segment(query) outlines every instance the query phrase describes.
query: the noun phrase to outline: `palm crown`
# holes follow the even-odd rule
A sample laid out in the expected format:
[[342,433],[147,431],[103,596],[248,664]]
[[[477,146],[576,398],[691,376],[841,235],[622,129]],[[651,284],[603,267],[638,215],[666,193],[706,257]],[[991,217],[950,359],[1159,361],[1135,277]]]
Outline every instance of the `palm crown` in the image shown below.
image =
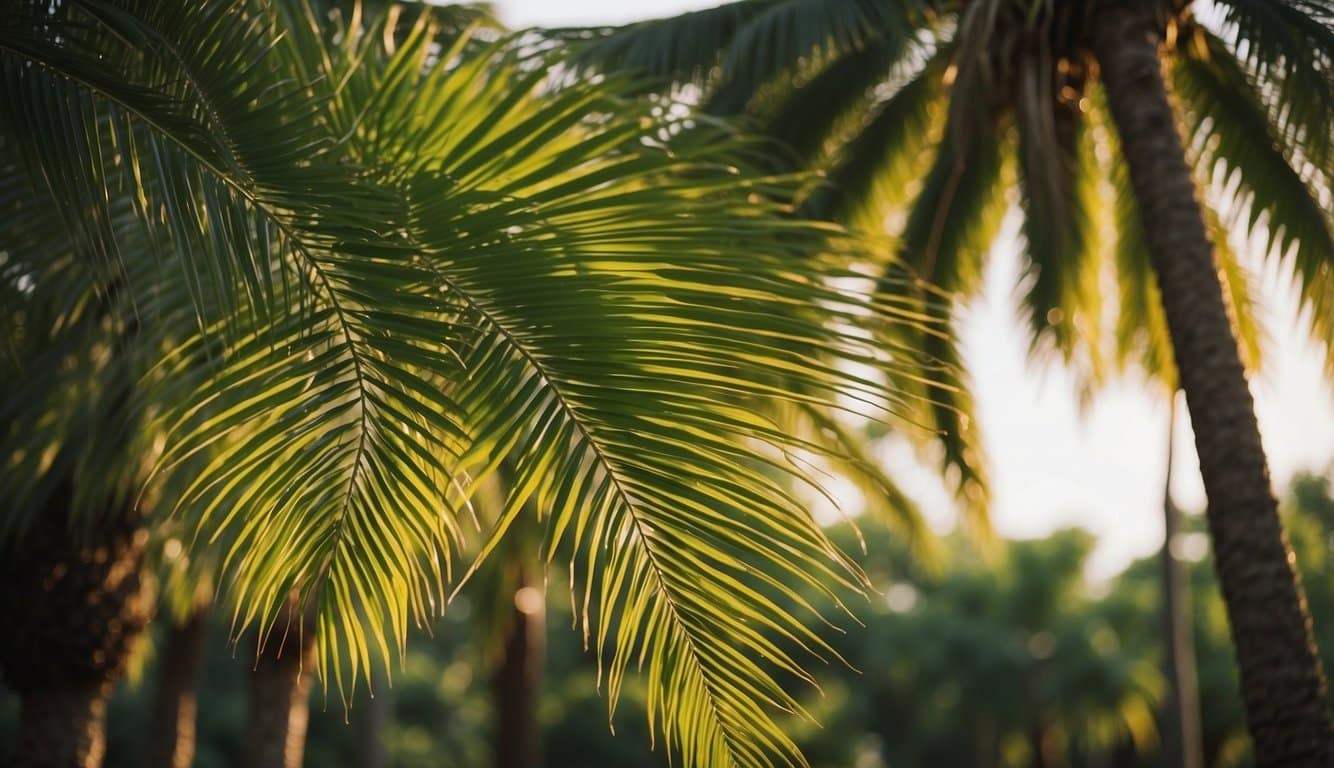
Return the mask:
[[[8,250],[5,274],[8,383],[58,394],[97,375],[74,355],[44,365],[31,351],[58,339],[79,351],[101,343],[128,372],[131,394],[101,412],[124,415],[135,451],[167,438],[147,497],[185,521],[199,552],[215,546],[237,624],[282,636],[281,608],[293,592],[315,609],[321,673],[345,689],[446,601],[469,522],[468,495],[505,461],[510,490],[497,524],[481,538],[484,557],[531,500],[545,527],[545,555],[570,557],[585,632],[605,662],[612,701],[630,664],[648,667],[650,717],[687,766],[802,762],[771,711],[799,709],[778,678],[809,678],[796,659],[829,648],[775,602],[796,593],[753,562],[815,589],[862,580],[825,538],[789,486],[814,481],[796,455],[831,449],[790,435],[765,415],[781,408],[894,408],[892,380],[870,372],[900,366],[855,329],[866,323],[907,323],[852,265],[857,242],[837,229],[788,218],[798,180],[756,172],[747,144],[686,131],[662,112],[623,98],[615,83],[548,88],[548,58],[518,41],[452,34],[453,12],[394,6],[330,29],[308,3],[177,3],[79,1],[27,9],[0,22],[4,193],[24,214],[0,223]],[[6,522],[11,544],[51,498],[34,481],[69,469],[42,459],[54,450],[76,465],[87,458],[51,395],[5,431],[4,482],[20,502]],[[100,331],[76,336],[60,318],[72,304]]]

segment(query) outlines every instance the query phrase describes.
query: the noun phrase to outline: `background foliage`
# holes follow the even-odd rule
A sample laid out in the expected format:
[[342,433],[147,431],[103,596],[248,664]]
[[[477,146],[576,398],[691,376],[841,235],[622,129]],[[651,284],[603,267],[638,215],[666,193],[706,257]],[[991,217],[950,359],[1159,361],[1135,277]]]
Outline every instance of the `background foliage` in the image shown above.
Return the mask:
[[[1033,766],[1037,743],[1046,750],[1047,765],[1158,765],[1156,709],[1164,684],[1160,667],[1157,558],[1137,561],[1108,583],[1091,585],[1081,575],[1093,538],[1078,530],[1062,530],[1045,539],[1005,542],[999,555],[983,560],[964,537],[949,538],[940,568],[923,568],[883,524],[862,521],[872,556],[858,558],[881,594],[856,610],[867,629],[848,633],[834,644],[859,672],[835,664],[818,672],[824,694],[792,687],[822,726],[787,720],[783,725],[817,768],[956,765]],[[381,735],[393,767],[486,766],[492,717],[483,633],[479,629],[472,595],[467,593],[436,625],[433,640],[412,643],[384,703],[389,716]],[[561,578],[552,578],[548,594],[547,664],[541,707],[544,766],[654,768],[670,764],[662,750],[652,751],[642,711],[647,693],[638,680],[627,681],[612,730],[595,682],[596,664],[582,651]],[[1200,558],[1190,565],[1194,634],[1201,691],[1206,763],[1211,768],[1249,765],[1249,749],[1225,620],[1199,516],[1188,517],[1183,550]],[[1334,502],[1328,477],[1298,476],[1284,503],[1285,524],[1306,574],[1306,586],[1321,648],[1334,649]],[[198,768],[236,765],[244,715],[244,649],[233,654],[221,626],[215,626],[201,688]],[[346,716],[339,701],[314,694],[306,766],[356,766],[371,703],[362,696]],[[112,701],[107,767],[127,768],[141,764],[155,674],[150,646],[140,675],[122,687]],[[0,702],[0,739],[12,735],[16,707],[11,697]],[[830,531],[837,542],[856,548],[852,531],[841,525]],[[1326,650],[1324,664],[1334,666],[1334,655]]]

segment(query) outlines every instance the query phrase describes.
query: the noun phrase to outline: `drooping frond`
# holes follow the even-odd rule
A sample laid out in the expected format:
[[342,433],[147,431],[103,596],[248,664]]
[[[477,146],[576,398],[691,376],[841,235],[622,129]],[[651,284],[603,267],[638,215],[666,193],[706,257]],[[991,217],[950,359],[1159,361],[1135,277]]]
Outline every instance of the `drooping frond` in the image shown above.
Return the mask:
[[1288,146],[1300,147],[1303,158],[1322,172],[1328,183],[1334,176],[1334,123],[1329,116],[1334,113],[1334,12],[1325,0],[1215,0],[1223,15],[1223,33],[1231,48],[1266,87],[1263,97],[1281,129],[1278,134]]
[[[712,163],[719,143],[672,147],[685,172],[679,180],[655,178],[665,170],[651,154],[617,152],[619,141],[590,156],[583,149],[616,137],[620,118],[587,135],[569,133],[511,159],[507,174],[476,190],[449,180],[498,178],[464,171],[496,136],[453,148],[458,131],[443,132],[431,156],[440,158],[440,182],[413,188],[415,235],[438,260],[443,275],[474,317],[477,333],[461,351],[470,378],[459,395],[476,423],[475,461],[484,468],[509,455],[515,462],[513,484],[497,537],[532,497],[548,516],[548,551],[571,550],[584,598],[585,629],[606,661],[607,687],[614,698],[630,665],[644,663],[655,681],[648,704],[667,744],[691,765],[758,764],[766,753],[799,764],[799,754],[760,703],[795,711],[797,705],[756,661],[767,657],[786,674],[801,675],[788,644],[820,651],[820,640],[780,616],[764,589],[779,586],[746,565],[760,559],[809,585],[838,573],[827,564],[832,551],[778,477],[802,474],[778,454],[749,458],[746,443],[768,444],[787,452],[808,448],[764,417],[764,403],[796,390],[825,403],[840,395],[866,400],[864,385],[815,360],[823,348],[835,358],[876,358],[866,343],[837,330],[855,319],[838,308],[848,301],[801,266],[821,243],[809,226],[761,216],[746,185]],[[487,225],[485,202],[493,200],[495,221],[460,240],[450,201],[462,199],[469,221]],[[560,97],[610,115],[612,106],[578,86]],[[497,232],[514,251],[497,269]],[[802,310],[813,294],[825,308],[823,320]],[[777,387],[788,378],[800,387]]]
[[942,78],[950,59],[949,52],[937,52],[919,73],[877,106],[853,137],[838,148],[826,173],[827,179],[803,204],[802,212],[809,216],[845,222],[869,231],[885,230],[888,217],[905,205],[913,193],[913,183],[926,171],[934,125],[944,116],[938,100],[944,88]]
[[1316,338],[1329,349],[1334,341],[1334,229],[1334,219],[1328,205],[1330,190],[1317,188],[1327,180],[1305,179],[1292,166],[1301,159],[1299,153],[1286,152],[1283,136],[1266,111],[1244,70],[1216,37],[1203,33],[1203,44],[1174,60],[1173,72],[1175,89],[1184,109],[1188,135],[1202,165],[1210,171],[1210,181],[1226,190],[1232,201],[1230,222],[1247,234],[1261,236],[1265,254],[1281,259],[1293,274]]
[[744,110],[754,95],[781,75],[792,75],[821,61],[831,61],[875,46],[884,50],[883,55],[891,61],[900,59],[927,18],[922,5],[914,0],[884,4],[871,0],[784,0],[752,18],[738,30],[723,59],[718,82],[706,103],[706,111],[718,115],[736,114]]
[[[983,262],[997,233],[1006,206],[1002,152],[995,128],[985,121],[967,127],[946,123],[938,152],[909,213],[900,246],[906,274],[896,268],[893,273],[904,277],[903,281],[887,280],[882,287],[887,295],[917,295],[919,310],[933,321],[926,329],[912,329],[898,339],[908,348],[922,349],[929,366],[896,379],[897,386],[922,396],[909,419],[927,429],[943,449],[942,466],[969,512],[980,515],[985,508],[986,484],[973,406],[953,330],[952,317],[957,303],[973,295],[980,286]],[[913,376],[923,381],[941,380],[945,387],[922,386]]]
[[749,22],[774,7],[783,4],[784,0],[740,0],[709,9],[690,12],[669,18],[640,22],[620,28],[601,30],[556,30],[552,33],[574,44],[574,63],[607,71],[623,72],[661,84],[668,82],[688,82],[702,85],[714,75],[727,48],[740,30]]
[[1023,210],[1024,247],[1027,261],[1022,299],[1034,352],[1056,351],[1068,366],[1081,361],[1081,376],[1091,384],[1099,380],[1101,364],[1098,353],[1102,308],[1099,284],[1100,252],[1097,181],[1100,177],[1083,111],[1089,103],[1084,94],[1084,75],[1077,61],[1061,70],[1044,54],[1031,54],[1019,64],[1013,108],[1018,135],[1020,199]]

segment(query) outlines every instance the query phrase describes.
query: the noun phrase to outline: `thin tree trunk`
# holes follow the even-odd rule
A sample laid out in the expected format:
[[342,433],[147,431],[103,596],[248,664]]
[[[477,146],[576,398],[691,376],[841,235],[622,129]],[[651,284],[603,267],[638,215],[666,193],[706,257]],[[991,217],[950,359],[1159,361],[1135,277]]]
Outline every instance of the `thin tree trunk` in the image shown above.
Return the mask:
[[244,745],[247,768],[301,768],[309,715],[309,695],[315,662],[315,637],[314,622],[304,614],[294,599],[288,602],[287,618],[278,621],[264,647],[257,655],[251,678],[249,708]]
[[539,759],[540,733],[537,717],[537,707],[541,682],[544,650],[545,618],[543,607],[537,598],[538,594],[530,582],[528,569],[520,565],[510,625],[505,635],[501,658],[493,679],[497,721],[496,740],[496,768],[536,768]]
[[201,599],[196,604],[193,612],[183,624],[172,622],[168,630],[160,667],[160,677],[155,697],[149,740],[149,768],[190,768],[193,764],[196,745],[197,686],[206,635],[209,600]]
[[1256,759],[1259,765],[1334,765],[1334,730],[1326,706],[1324,681],[1293,556],[1280,525],[1253,406],[1200,209],[1166,89],[1159,56],[1160,30],[1140,3],[1105,2],[1093,24],[1095,52],[1139,206],[1192,423],[1209,506],[1208,517],[1220,583],[1227,608]]
[[387,768],[389,764],[384,741],[385,728],[391,717],[390,688],[382,681],[377,681],[375,694],[362,703],[351,714],[354,731],[355,768]]
[[1162,611],[1165,675],[1168,682],[1167,698],[1164,704],[1164,750],[1170,765],[1186,768],[1204,768],[1196,667],[1191,625],[1189,585],[1183,565],[1175,556],[1171,546],[1181,527],[1181,513],[1174,503],[1171,490],[1176,407],[1174,389],[1169,402],[1168,444],[1164,488],[1164,541],[1160,557],[1162,581]]
[[106,699],[113,685],[121,675],[133,644],[148,622],[148,603],[142,587],[142,568],[146,534],[134,513],[124,513],[96,522],[92,530],[77,536],[67,526],[68,493],[59,493],[47,513],[33,523],[18,547],[0,556],[0,612],[6,623],[0,634],[0,663],[6,683],[20,695],[20,730],[16,753],[6,765],[16,768],[98,768],[105,751]]

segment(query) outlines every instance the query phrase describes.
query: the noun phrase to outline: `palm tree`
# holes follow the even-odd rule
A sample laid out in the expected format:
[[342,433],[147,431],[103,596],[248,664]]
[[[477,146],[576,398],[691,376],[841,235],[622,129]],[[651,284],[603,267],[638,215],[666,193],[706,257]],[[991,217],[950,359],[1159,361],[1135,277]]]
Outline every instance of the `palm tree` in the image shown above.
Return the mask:
[[[168,439],[142,499],[169,487],[154,512],[181,520],[193,555],[217,547],[220,585],[239,633],[251,628],[272,645],[310,609],[312,630],[290,634],[289,659],[313,637],[313,667],[347,697],[377,658],[401,655],[409,623],[428,621],[469,573],[454,562],[468,536],[468,496],[505,461],[514,477],[497,521],[479,544],[484,559],[530,503],[544,532],[543,553],[570,556],[586,635],[602,661],[612,703],[632,662],[647,672],[649,715],[666,747],[688,767],[803,763],[773,711],[800,709],[778,678],[810,679],[797,660],[829,646],[775,601],[795,593],[780,576],[829,594],[864,580],[826,539],[788,483],[814,484],[802,456],[829,451],[777,428],[763,414],[777,407],[890,409],[902,353],[891,359],[856,328],[911,322],[868,292],[874,281],[856,269],[857,238],[789,216],[798,181],[757,171],[747,142],[688,130],[671,112],[638,104],[609,84],[577,83],[552,91],[549,58],[525,39],[440,38],[443,11],[396,5],[336,37],[304,3],[71,0],[22,6],[0,22],[1,130],[6,201],[5,276],[5,334],[15,340],[62,328],[61,305],[119,287],[121,317],[136,318],[134,400],[146,417],[131,436]],[[45,480],[44,447],[77,443],[59,408],[34,408],[26,429],[6,432],[4,488],[11,499],[28,499]],[[63,383],[97,381],[88,365],[37,367],[31,357],[7,358]],[[24,710],[51,745],[69,736],[54,713],[31,712]],[[23,547],[31,528],[17,510],[4,518],[8,547]],[[93,491],[110,482],[143,486],[124,471],[76,476]],[[62,663],[37,644],[3,666]]]
[[[1243,273],[1226,244],[1224,220],[1263,243],[1263,252],[1295,276],[1315,335],[1330,356],[1334,241],[1326,200],[1334,178],[1329,117],[1334,106],[1334,38],[1328,6],[1304,0],[1218,0],[1197,20],[1189,2],[1101,3],[905,2],[754,0],[614,30],[583,44],[583,61],[701,87],[704,114],[746,114],[757,128],[787,145],[789,165],[824,170],[830,185],[806,199],[805,212],[896,230],[894,217],[911,198],[902,227],[902,260],[950,296],[966,296],[977,288],[982,255],[996,233],[1013,164],[1017,171],[1026,258],[1023,298],[1034,351],[1055,350],[1094,384],[1100,378],[1099,186],[1114,185],[1115,263],[1121,302],[1116,338],[1118,362],[1138,357],[1185,389],[1210,502],[1210,520],[1258,757],[1263,764],[1331,757],[1334,739],[1299,583],[1277,517],[1237,340],[1254,356],[1256,337]],[[922,337],[930,354],[951,362],[958,357],[946,343]],[[1200,191],[1221,199],[1223,214],[1199,207]],[[966,463],[963,450],[945,451],[950,464]],[[949,305],[924,306],[948,319]]]

